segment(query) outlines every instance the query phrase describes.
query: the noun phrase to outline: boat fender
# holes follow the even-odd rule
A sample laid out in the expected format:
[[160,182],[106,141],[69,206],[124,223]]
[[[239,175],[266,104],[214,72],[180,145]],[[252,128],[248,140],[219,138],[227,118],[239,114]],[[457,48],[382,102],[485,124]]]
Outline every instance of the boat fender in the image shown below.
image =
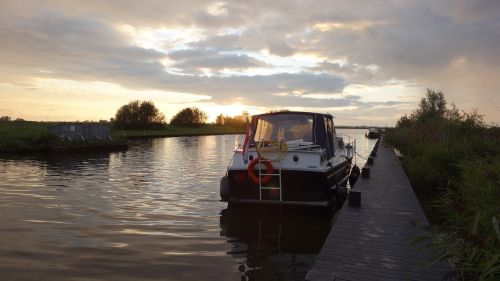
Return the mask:
[[351,172],[349,178],[349,183],[351,187],[352,188],[357,180],[360,174],[360,170],[358,166],[356,165],[354,165],[351,170]]
[[347,198],[347,188],[341,185],[337,185],[336,190],[336,198],[337,204],[339,209],[341,209],[345,202]]
[[[259,158],[255,158],[249,163],[248,168],[248,176],[250,180],[257,184],[259,184],[259,179],[258,175],[255,174],[254,168],[259,162]],[[268,184],[272,177],[273,176],[269,174],[273,174],[274,169],[270,161],[264,161],[261,163],[264,163],[266,167],[266,176],[261,177],[261,184]]]
[[220,196],[222,200],[223,201],[227,202],[230,196],[229,187],[229,180],[227,176],[223,176],[220,181]]

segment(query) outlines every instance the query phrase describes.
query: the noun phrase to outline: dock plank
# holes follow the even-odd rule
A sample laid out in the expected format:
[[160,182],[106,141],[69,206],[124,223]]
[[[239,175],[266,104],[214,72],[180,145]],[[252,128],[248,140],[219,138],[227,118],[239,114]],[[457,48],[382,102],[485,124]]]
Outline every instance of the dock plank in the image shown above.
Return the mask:
[[305,279],[309,281],[331,281],[335,280],[356,281],[401,280],[429,281],[440,280],[455,280],[451,277],[452,268],[447,262],[426,266],[439,254],[429,249],[417,249],[432,241],[425,240],[416,246],[412,243],[418,238],[422,237],[429,229],[429,223],[414,193],[410,183],[403,169],[392,148],[381,144],[377,153],[374,165],[368,166],[371,170],[369,179],[360,178],[353,189],[362,193],[360,208],[346,205],[339,213],[335,223],[313,265]]

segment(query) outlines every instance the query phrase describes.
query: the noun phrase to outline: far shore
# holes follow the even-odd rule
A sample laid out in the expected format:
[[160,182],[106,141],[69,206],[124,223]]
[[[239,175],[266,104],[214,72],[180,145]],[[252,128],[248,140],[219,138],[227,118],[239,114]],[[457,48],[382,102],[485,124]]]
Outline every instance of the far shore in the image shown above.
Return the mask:
[[[24,121],[12,121],[8,122],[0,122],[0,154],[11,154],[42,153],[51,151],[55,148],[60,148],[61,144],[70,148],[75,147],[80,148],[85,146],[86,142],[80,142],[62,143],[57,141],[57,137],[50,134],[48,128],[49,126],[61,123],[62,122],[46,122]],[[111,133],[112,141],[94,141],[88,146],[99,150],[100,148],[103,150],[116,147],[116,142],[123,141],[125,144],[127,139],[138,138],[172,137],[235,134],[244,134],[245,130],[240,128],[236,128],[212,125],[205,125],[198,127],[181,127],[169,125],[165,125],[163,128],[142,130],[129,130],[111,129]]]
[[[48,130],[49,126],[61,123],[61,122],[12,121],[11,121],[9,122],[0,122],[0,154],[33,153],[41,153],[49,151],[54,148],[54,140],[57,140],[56,136],[51,136]],[[244,134],[246,129],[240,128],[208,124],[197,127],[186,127],[166,125],[162,128],[156,129],[137,130],[111,129],[111,136],[115,142],[121,140],[125,143],[127,139],[140,138],[151,138],[176,137],[234,134]],[[365,129],[370,128],[367,126],[336,126],[340,129]],[[101,146],[104,149],[109,146],[106,141],[102,141],[100,145],[94,143],[93,147],[97,147]],[[85,143],[80,142],[67,145],[70,146],[80,147]],[[62,145],[59,141],[57,146]]]
[[236,134],[244,134],[245,130],[243,129],[212,125],[208,125],[197,127],[181,127],[168,125],[164,128],[160,129],[138,130],[128,130],[112,129],[112,136],[118,138],[125,138],[129,139],[134,138],[150,138],[173,137],[196,136],[213,135]]

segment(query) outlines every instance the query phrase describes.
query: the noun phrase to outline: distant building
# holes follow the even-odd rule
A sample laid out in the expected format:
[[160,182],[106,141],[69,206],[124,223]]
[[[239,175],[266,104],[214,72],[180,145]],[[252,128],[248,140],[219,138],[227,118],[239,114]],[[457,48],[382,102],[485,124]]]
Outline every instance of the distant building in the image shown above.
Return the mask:
[[110,138],[110,130],[109,126],[104,124],[86,123],[62,123],[55,125],[49,126],[49,131],[58,137],[63,140],[104,140]]

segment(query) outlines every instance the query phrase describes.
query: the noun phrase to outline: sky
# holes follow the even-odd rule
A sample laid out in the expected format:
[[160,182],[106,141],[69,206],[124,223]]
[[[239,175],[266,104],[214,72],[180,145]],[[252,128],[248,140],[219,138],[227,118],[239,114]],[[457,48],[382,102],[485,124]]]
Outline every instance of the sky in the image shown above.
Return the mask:
[[181,1],[149,0],[71,0],[17,1],[0,0],[0,115],[29,120],[53,121],[98,120],[112,118],[119,107],[133,100],[152,100],[169,120],[182,108],[195,106],[207,112],[212,122],[218,114],[234,115],[246,110],[252,114],[281,109],[332,113],[337,125],[368,125],[393,126],[400,117],[414,110],[428,88],[443,91],[448,102],[467,112],[477,109],[489,124],[500,124],[500,1],[494,0],[357,0],[295,1],[291,0]]

